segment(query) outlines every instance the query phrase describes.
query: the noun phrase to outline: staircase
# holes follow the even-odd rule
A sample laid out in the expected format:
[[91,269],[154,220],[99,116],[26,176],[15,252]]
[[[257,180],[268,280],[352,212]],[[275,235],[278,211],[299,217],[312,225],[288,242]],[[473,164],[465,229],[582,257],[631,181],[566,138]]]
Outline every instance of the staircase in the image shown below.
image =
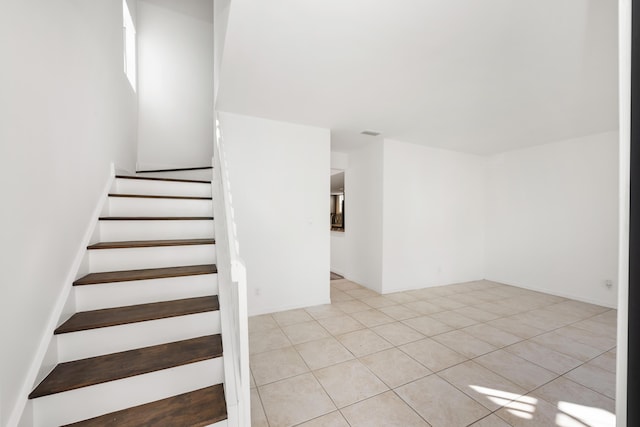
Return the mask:
[[30,393],[34,426],[227,426],[227,411],[223,386],[224,372],[211,184],[209,180],[140,176],[116,176],[112,187],[85,258],[89,273],[75,280],[70,296],[76,313],[62,320],[54,332],[58,363]]

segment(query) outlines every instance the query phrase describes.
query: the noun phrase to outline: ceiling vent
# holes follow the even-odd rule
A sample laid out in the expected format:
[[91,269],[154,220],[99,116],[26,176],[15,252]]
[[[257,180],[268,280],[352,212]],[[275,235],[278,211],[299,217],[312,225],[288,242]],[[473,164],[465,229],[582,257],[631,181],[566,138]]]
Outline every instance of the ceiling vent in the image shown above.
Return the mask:
[[381,133],[377,131],[371,130],[365,130],[361,132],[361,134],[371,136],[379,136]]

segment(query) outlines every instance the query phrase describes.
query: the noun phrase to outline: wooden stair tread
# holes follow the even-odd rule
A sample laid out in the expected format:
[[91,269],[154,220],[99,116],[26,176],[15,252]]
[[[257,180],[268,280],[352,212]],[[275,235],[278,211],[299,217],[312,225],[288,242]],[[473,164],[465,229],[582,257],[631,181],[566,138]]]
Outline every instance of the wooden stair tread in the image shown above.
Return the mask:
[[202,170],[210,170],[214,168],[211,166],[203,166],[201,167],[177,168],[171,169],[144,170],[136,171],[136,173],[150,173],[171,172],[187,171]]
[[215,264],[207,264],[203,265],[199,265],[175,267],[131,270],[104,272],[98,273],[91,273],[75,281],[73,285],[86,285],[106,283],[164,278],[188,276],[194,275],[211,274],[217,273],[217,268]]
[[110,197],[133,198],[138,198],[161,199],[167,199],[188,200],[212,200],[212,197],[187,196],[181,196],[159,195],[132,194],[111,193],[107,195]]
[[153,181],[160,181],[179,182],[194,183],[198,183],[211,184],[211,182],[206,180],[183,179],[173,178],[146,177],[120,175],[116,175],[115,178],[126,179],[148,180]]
[[215,244],[215,239],[206,238],[204,239],[182,239],[160,240],[123,241],[113,242],[101,242],[88,246],[87,248],[92,250],[97,249],[110,249],[133,248],[141,248],[165,246],[176,246],[199,245],[206,245]]
[[76,313],[55,330],[53,334],[60,334],[87,330],[126,324],[160,319],[219,310],[218,296],[206,296],[191,298],[135,305],[122,307],[94,310]]
[[138,221],[161,220],[213,220],[213,217],[196,217],[174,216],[140,216],[142,217],[128,216],[123,217],[121,216],[116,217],[114,216],[110,216],[108,217],[100,217],[99,220],[112,221]]
[[29,395],[30,399],[121,379],[218,357],[222,356],[222,343],[220,334],[206,336],[148,347],[105,355],[58,364],[52,371]]
[[179,426],[202,427],[227,419],[227,412],[223,384],[213,386],[190,392],[142,405],[118,411],[68,425],[63,427],[136,427],[141,426],[172,427]]

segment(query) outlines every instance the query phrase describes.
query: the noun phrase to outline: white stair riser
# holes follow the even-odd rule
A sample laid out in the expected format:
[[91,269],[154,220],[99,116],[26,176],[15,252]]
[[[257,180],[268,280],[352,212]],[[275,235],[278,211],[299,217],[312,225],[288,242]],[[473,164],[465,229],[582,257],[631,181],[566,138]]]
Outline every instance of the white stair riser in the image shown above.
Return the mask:
[[109,197],[108,207],[110,216],[188,216],[211,217],[213,216],[212,200],[174,199],[134,198],[124,197]]
[[193,265],[214,264],[216,260],[216,251],[215,244],[209,245],[194,245],[159,247],[137,248],[101,249],[89,250],[90,272],[101,272],[125,270],[170,267]]
[[131,221],[104,221],[99,221],[100,235],[100,240],[104,242],[113,241],[148,240],[181,239],[210,238],[214,237],[214,221],[210,220],[171,220],[165,221],[161,220],[143,221],[145,220]]
[[218,274],[207,274],[190,276],[100,284],[77,286],[75,288],[76,307],[77,311],[84,311],[172,300],[212,295],[218,295]]
[[34,406],[34,427],[46,427],[63,425],[139,405],[163,399],[223,382],[223,362],[222,357],[150,373],[42,397],[33,400]]
[[116,178],[111,193],[122,194],[155,195],[182,196],[207,197],[211,197],[211,184],[205,183],[197,183],[164,181],[129,179]]
[[65,362],[123,351],[220,333],[220,311],[207,312],[142,322],[57,335],[58,341],[58,352],[59,362]]
[[[179,171],[161,172],[157,172],[139,173],[138,176],[148,177],[171,178],[181,179],[202,180],[211,180],[212,176],[212,169],[201,169],[203,170]],[[142,170],[155,169],[159,169],[159,167],[146,167]]]

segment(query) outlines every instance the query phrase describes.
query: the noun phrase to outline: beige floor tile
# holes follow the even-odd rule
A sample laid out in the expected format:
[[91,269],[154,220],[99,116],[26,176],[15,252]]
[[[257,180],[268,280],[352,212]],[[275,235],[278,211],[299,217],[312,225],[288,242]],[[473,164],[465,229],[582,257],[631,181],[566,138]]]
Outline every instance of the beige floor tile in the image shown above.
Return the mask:
[[470,427],[512,427],[501,419],[495,415],[492,414],[472,424]]
[[273,313],[272,316],[278,324],[282,327],[290,325],[295,324],[312,321],[313,319],[305,310],[301,309],[296,309],[275,313]]
[[322,339],[296,345],[295,347],[310,369],[314,370],[329,366],[338,363],[353,359],[354,357],[348,350],[333,337]]
[[349,423],[351,427],[431,427],[394,393],[390,391],[342,409],[341,412]]
[[372,290],[364,288],[360,289],[352,290],[350,290],[344,292],[358,299],[370,298],[371,297],[379,296],[380,295],[376,292]]
[[284,427],[293,426],[331,412],[337,409],[322,387],[310,372],[299,376],[263,386],[258,388],[263,405],[270,427]]
[[616,389],[615,373],[610,372],[593,365],[585,364],[564,375],[568,378],[576,382],[600,393],[610,398],[615,399],[615,387]]
[[363,357],[359,360],[366,366],[388,386],[392,389],[431,374],[431,371],[417,362],[406,354],[396,348],[393,348]]
[[494,302],[505,298],[503,296],[494,294],[485,289],[486,290],[478,290],[467,293],[467,295],[475,299],[477,304],[483,301],[488,302]]
[[265,330],[277,328],[278,326],[273,317],[269,314],[262,315],[249,317],[248,322],[249,333],[264,331]]
[[341,316],[346,314],[336,306],[332,304],[325,304],[327,305],[322,305],[305,308],[306,311],[315,319],[321,319],[330,317]]
[[287,347],[292,345],[287,337],[280,328],[272,329],[249,333],[249,344],[250,354],[258,353],[277,349]]
[[583,318],[591,317],[605,312],[609,310],[609,308],[592,304],[590,304],[573,300],[569,300],[558,303],[546,307],[547,310],[571,314]]
[[595,334],[612,337],[616,336],[617,332],[617,328],[615,324],[612,325],[594,320],[594,317],[589,319],[572,324],[571,326],[589,331]]
[[407,291],[405,292],[408,294],[419,300],[423,300],[427,299],[436,298],[440,297],[439,293],[433,288],[426,288],[422,289],[418,289]]
[[338,341],[357,357],[361,357],[370,354],[393,347],[393,345],[372,331],[367,329],[364,330],[351,332],[337,337]]
[[502,316],[477,308],[478,307],[466,306],[452,311],[474,320],[478,322],[485,322],[496,319]]
[[298,344],[323,338],[330,336],[328,332],[316,321],[311,321],[309,322],[301,323],[288,326],[281,328],[293,344]]
[[524,389],[494,372],[470,360],[447,369],[438,373],[438,375],[446,380],[450,383],[488,409],[494,411],[511,401],[518,398],[526,393]]
[[587,364],[598,367],[602,369],[610,372],[615,374],[616,370],[616,354],[610,351],[603,354],[591,360]]
[[574,422],[567,418],[563,418],[555,406],[550,404],[546,401],[529,396],[524,396],[515,401],[511,402],[494,414],[498,416],[509,424],[514,427],[550,427],[554,426],[571,427],[584,427]]
[[294,347],[288,347],[287,348],[279,349],[253,355],[250,359],[251,370],[253,374],[255,381],[258,386],[270,383],[287,378],[299,375],[309,371],[305,363]]
[[[561,377],[529,393],[532,396],[544,400],[567,413],[584,422],[588,425],[607,425],[593,422],[597,420],[592,417],[601,411],[606,412],[600,421],[613,420],[615,426],[615,404],[614,400],[581,385],[564,377]],[[585,411],[584,408],[592,408]]]
[[318,321],[327,331],[333,335],[339,335],[357,330],[364,329],[365,327],[363,324],[354,319],[351,316],[345,315],[343,316],[331,317],[323,319],[319,319]]
[[467,426],[475,421],[488,415],[490,411],[436,375],[432,375],[427,377],[397,388],[396,393],[428,422],[433,427],[459,427]]
[[426,315],[443,311],[447,310],[443,308],[430,303],[426,301],[419,300],[419,301],[410,302],[402,305],[411,310],[421,314]]
[[463,307],[466,305],[454,300],[447,297],[438,297],[440,298],[429,299],[428,302],[432,304],[442,308],[445,310],[451,310]]
[[405,320],[410,318],[417,317],[421,316],[421,314],[414,311],[402,305],[393,305],[395,306],[384,307],[380,309],[380,311],[396,320]]
[[566,313],[553,312],[542,308],[512,316],[514,318],[539,329],[542,329],[548,331],[573,323],[580,320],[580,318]]
[[414,329],[407,326],[399,322],[398,322],[381,325],[371,329],[375,332],[391,343],[396,346],[409,343],[415,341],[425,338],[425,336]]
[[339,411],[336,411],[329,414],[316,418],[312,420],[299,425],[298,427],[349,427],[349,425]]
[[559,375],[543,368],[504,350],[499,350],[474,359],[478,363],[491,370],[503,376],[528,391],[532,390],[549,381],[556,378]]
[[607,325],[612,327],[616,327],[617,325],[617,310],[613,309],[604,312],[591,318],[591,320],[601,322]]
[[397,292],[395,293],[387,294],[384,296],[394,301],[399,304],[403,304],[415,301],[416,299],[415,297],[405,292]]
[[351,296],[342,291],[331,289],[330,296],[331,302],[333,303],[349,301],[350,301],[355,299]]
[[497,348],[490,344],[462,331],[457,330],[434,336],[431,338],[442,344],[469,358],[473,358],[490,352],[496,350]]
[[584,362],[603,353],[603,351],[578,342],[570,338],[554,332],[547,333],[537,336],[530,340],[534,342]]
[[544,330],[528,325],[517,320],[512,317],[502,318],[494,320],[487,322],[489,325],[505,331],[520,337],[524,339],[528,339],[539,334],[544,333]]
[[465,305],[466,306],[471,306],[479,303],[480,301],[473,295],[468,294],[470,293],[458,293],[460,294],[455,294],[448,296],[448,298],[461,303]]
[[341,408],[376,395],[388,390],[389,388],[367,368],[357,360],[352,360],[321,369],[314,372],[315,376],[332,399],[337,406]]
[[527,312],[532,310],[537,309],[545,305],[545,304],[535,300],[530,296],[518,296],[510,298],[499,301],[501,305],[510,306],[518,310],[518,314],[519,313]]
[[385,296],[374,296],[376,297],[365,298],[361,300],[364,303],[370,306],[370,307],[378,309],[384,307],[395,305],[399,304],[393,300],[388,298]]
[[429,316],[448,325],[456,329],[463,328],[478,323],[476,320],[471,319],[453,311],[446,311],[432,314]]
[[436,372],[467,360],[466,357],[431,339],[427,338],[426,339],[401,346],[398,348],[434,372]]
[[269,427],[267,420],[257,389],[251,389],[250,393],[251,403],[251,427]]
[[366,311],[362,311],[355,313],[351,314],[352,317],[360,322],[369,328],[380,325],[394,322],[394,319],[375,309],[371,309]]
[[404,320],[402,323],[406,324],[419,332],[427,336],[431,336],[439,334],[453,330],[452,327],[444,323],[429,316],[423,316]]
[[493,313],[499,316],[510,316],[521,312],[521,309],[504,303],[500,303],[500,304],[492,302],[484,302],[473,306],[477,308],[488,312]]
[[522,341],[522,338],[484,323],[479,323],[481,324],[472,325],[461,330],[475,337],[491,344],[499,348],[513,344]]
[[249,378],[250,376],[250,388],[255,388],[256,386],[255,381],[253,375],[253,374],[251,371]]
[[505,350],[542,367],[557,374],[563,374],[581,365],[582,362],[567,355],[555,351],[529,340],[503,348]]
[[361,311],[370,310],[371,307],[358,300],[353,300],[351,301],[342,302],[338,303],[332,305],[334,305],[345,313],[349,314]]
[[456,287],[454,287],[446,285],[442,286],[439,286],[428,288],[437,295],[443,297],[444,297],[458,293],[460,292],[454,288]]
[[617,342],[616,336],[608,336],[600,335],[590,331],[576,327],[570,325],[556,330],[554,332],[572,339],[576,341],[604,351],[610,350],[616,346]]
[[344,279],[340,279],[342,280],[337,280],[331,281],[331,286],[341,291],[354,290],[359,289],[363,289],[365,288],[361,286],[354,282]]

